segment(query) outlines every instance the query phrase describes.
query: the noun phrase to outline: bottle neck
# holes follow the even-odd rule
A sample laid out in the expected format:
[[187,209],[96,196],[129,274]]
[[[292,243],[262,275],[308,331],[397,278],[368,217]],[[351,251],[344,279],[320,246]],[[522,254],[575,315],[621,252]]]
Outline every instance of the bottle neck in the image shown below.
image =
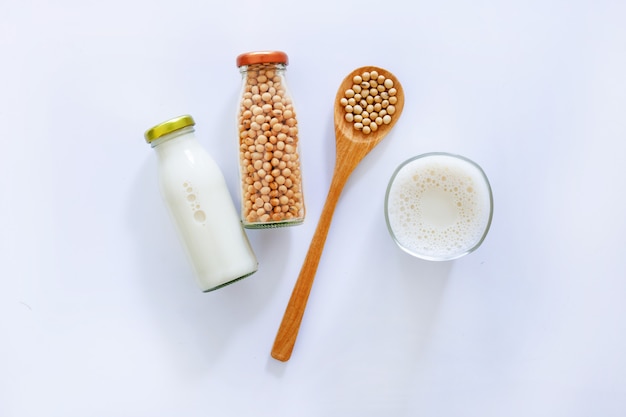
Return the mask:
[[173,139],[181,139],[185,138],[190,139],[195,139],[195,130],[193,126],[189,126],[165,135],[151,142],[151,147],[157,150],[164,148],[164,144],[168,143],[172,143]]
[[282,63],[263,63],[265,64],[260,64],[244,65],[238,68],[243,78],[247,78],[249,74],[250,75],[257,76],[262,74],[266,74],[269,70],[271,76],[273,73],[274,75],[283,76],[286,69],[286,65]]

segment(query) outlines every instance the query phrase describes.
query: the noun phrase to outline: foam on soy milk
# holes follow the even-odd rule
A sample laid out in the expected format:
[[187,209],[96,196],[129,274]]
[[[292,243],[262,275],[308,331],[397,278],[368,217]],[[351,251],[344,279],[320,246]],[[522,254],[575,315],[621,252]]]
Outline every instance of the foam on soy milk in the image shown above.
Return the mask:
[[429,259],[452,259],[465,253],[474,247],[481,241],[489,226],[491,215],[491,194],[489,185],[482,171],[472,163],[464,159],[445,154],[432,154],[411,160],[398,170],[388,190],[386,205],[387,222],[398,244],[406,250],[418,256]]

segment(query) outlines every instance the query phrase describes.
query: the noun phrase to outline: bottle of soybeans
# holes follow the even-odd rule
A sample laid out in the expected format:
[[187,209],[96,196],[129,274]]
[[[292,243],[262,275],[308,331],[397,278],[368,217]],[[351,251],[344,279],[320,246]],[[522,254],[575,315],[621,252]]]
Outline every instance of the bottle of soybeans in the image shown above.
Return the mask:
[[257,270],[258,262],[247,238],[223,175],[216,162],[197,140],[194,131],[195,122],[191,116],[185,115],[168,120],[146,131],[145,138],[158,155],[158,178],[162,196],[166,202],[184,247],[194,268],[199,286],[206,292],[217,289],[250,275]]
[[261,51],[241,54],[236,59],[242,78],[242,88],[237,113],[241,190],[241,212],[244,228],[270,228],[297,225],[304,221],[305,211],[302,183],[297,114],[285,78],[285,73],[288,62],[288,55],[280,51]]

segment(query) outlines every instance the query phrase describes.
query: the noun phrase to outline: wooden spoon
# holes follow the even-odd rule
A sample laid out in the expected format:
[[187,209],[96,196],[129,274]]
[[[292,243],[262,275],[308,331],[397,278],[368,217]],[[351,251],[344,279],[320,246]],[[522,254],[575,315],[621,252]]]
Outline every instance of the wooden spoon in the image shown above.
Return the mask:
[[[271,354],[273,358],[282,361],[287,361],[290,357],[294,346],[323,249],[336,205],[346,182],[353,171],[360,162],[389,132],[402,113],[404,102],[404,93],[401,85],[393,74],[381,68],[370,66],[365,66],[354,70],[343,80],[336,95],[334,107],[334,118],[336,141],[336,159],[333,177],[324,207],[304,262],[292,293],[274,342]],[[373,71],[377,71],[381,75],[392,80],[396,91],[397,102],[390,123],[381,125],[377,130],[367,134],[355,129],[352,123],[345,120],[346,111],[340,101],[347,90],[352,88],[354,76]]]

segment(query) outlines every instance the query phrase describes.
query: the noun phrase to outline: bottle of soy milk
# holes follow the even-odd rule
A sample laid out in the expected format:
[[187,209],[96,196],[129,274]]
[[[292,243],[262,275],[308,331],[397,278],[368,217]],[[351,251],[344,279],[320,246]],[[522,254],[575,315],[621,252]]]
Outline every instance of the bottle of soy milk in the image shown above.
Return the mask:
[[195,122],[191,116],[185,115],[164,122],[153,127],[145,132],[145,139],[156,151],[158,158],[158,174],[161,193],[175,222],[180,237],[192,263],[201,289],[206,292],[215,290],[252,274],[257,271],[258,263],[246,235],[222,173],[215,161],[196,139],[194,130]]

